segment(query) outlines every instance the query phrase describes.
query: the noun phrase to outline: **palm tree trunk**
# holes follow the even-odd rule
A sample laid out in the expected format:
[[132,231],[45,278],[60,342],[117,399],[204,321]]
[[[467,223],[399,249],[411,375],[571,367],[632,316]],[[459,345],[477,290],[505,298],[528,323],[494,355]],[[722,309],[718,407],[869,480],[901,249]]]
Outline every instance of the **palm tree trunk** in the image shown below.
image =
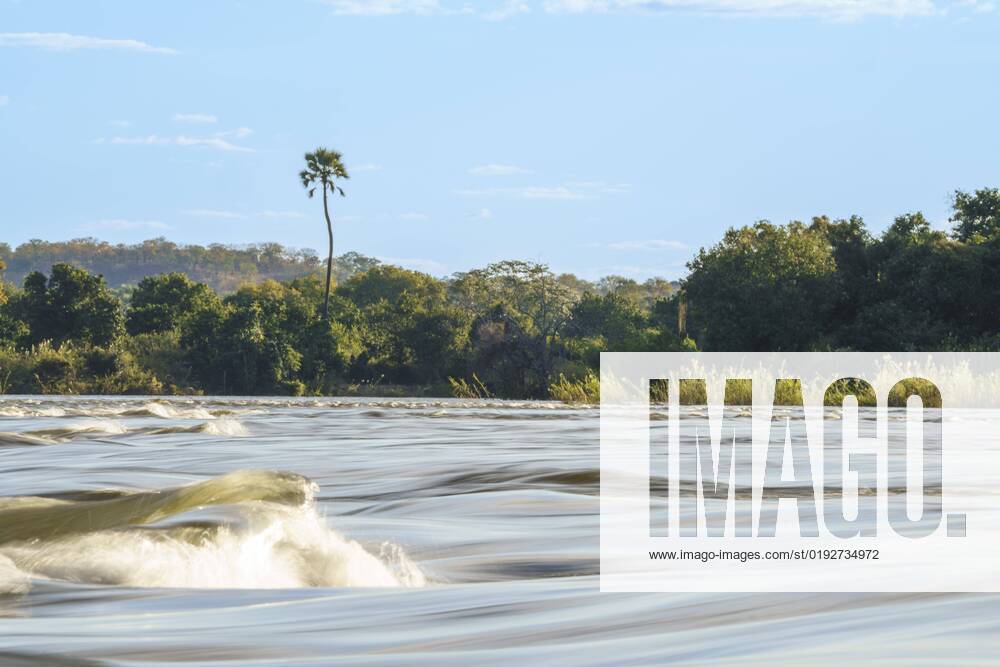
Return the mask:
[[324,181],[323,186],[323,201],[324,211],[328,232],[328,254],[326,278],[325,293],[323,311],[323,320],[328,322],[328,312],[331,283],[333,251],[333,244],[332,225],[328,211],[328,197],[326,184]]

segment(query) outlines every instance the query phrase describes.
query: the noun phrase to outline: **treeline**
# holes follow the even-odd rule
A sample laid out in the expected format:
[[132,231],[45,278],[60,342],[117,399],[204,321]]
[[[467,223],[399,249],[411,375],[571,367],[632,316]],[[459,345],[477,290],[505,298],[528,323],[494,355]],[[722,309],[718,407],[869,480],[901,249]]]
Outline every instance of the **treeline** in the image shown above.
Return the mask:
[[244,286],[225,296],[179,272],[143,277],[124,304],[101,277],[65,263],[55,264],[49,273],[30,272],[19,289],[6,282],[0,292],[0,388],[4,393],[174,393],[250,394],[421,393],[472,396],[593,398],[600,350],[613,348],[651,350],[692,348],[676,334],[676,314],[670,284],[658,278],[641,283],[615,276],[593,285],[569,275],[556,276],[542,265],[509,260],[443,280],[394,266],[376,265],[339,283],[332,294],[329,321],[321,318],[324,283],[314,274],[283,282],[269,280]]
[[781,226],[766,222],[727,231],[719,244],[701,251],[688,265],[690,273],[683,283],[683,327],[705,350],[762,351],[852,350],[869,351],[960,350],[1000,350],[1000,189],[983,189],[973,193],[955,192],[950,232],[934,229],[919,211],[899,216],[880,236],[871,235],[860,217],[837,220],[817,216],[809,224],[794,222]]
[[[242,246],[212,244],[207,246],[177,244],[160,237],[133,244],[112,244],[91,238],[81,238],[63,242],[32,240],[13,249],[6,243],[0,243],[0,261],[6,265],[6,279],[19,285],[33,271],[48,271],[54,264],[65,263],[102,275],[109,286],[124,297],[145,276],[179,271],[221,293],[231,293],[244,284],[267,280],[287,281],[325,270],[325,264],[312,249],[292,249],[277,243],[250,244]],[[377,265],[379,260],[356,253],[348,253],[335,259],[335,276],[340,281]]]
[[662,279],[639,282],[613,276],[593,284],[530,262],[506,261],[444,279],[377,263],[341,279],[333,292],[329,320],[321,318],[324,284],[314,272],[287,280],[246,284],[228,296],[179,272],[142,277],[124,303],[100,276],[63,262],[26,276],[19,287],[0,282],[0,392],[37,392],[273,394],[414,393],[594,401],[600,351],[743,350],[1000,350],[1000,190],[955,193],[951,232],[934,229],[920,212],[900,215],[884,233],[874,236],[859,217],[836,220],[822,217],[780,225],[765,222],[727,231],[719,243],[696,254],[678,291]]

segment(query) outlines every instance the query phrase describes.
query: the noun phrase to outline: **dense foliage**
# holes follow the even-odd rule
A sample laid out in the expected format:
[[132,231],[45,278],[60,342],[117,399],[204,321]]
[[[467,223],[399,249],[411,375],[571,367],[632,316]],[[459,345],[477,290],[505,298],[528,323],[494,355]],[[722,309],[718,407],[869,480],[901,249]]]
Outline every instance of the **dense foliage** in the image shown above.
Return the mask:
[[686,330],[703,349],[752,351],[845,349],[879,351],[897,350],[1000,349],[1000,190],[987,188],[973,193],[955,193],[952,233],[935,230],[920,212],[899,216],[882,235],[873,238],[859,217],[833,221],[820,216],[807,225],[796,221],[780,227],[767,222],[728,231],[718,245],[700,252],[689,265],[691,272],[682,285]]
[[313,269],[286,280],[249,281],[225,295],[179,271],[139,277],[126,303],[110,290],[102,277],[66,263],[24,276],[20,287],[0,281],[0,392],[197,392],[242,394],[421,393],[594,400],[600,352],[695,349],[718,350],[871,350],[1000,349],[1000,195],[996,189],[955,194],[952,233],[935,230],[920,213],[901,215],[881,236],[873,236],[860,218],[774,224],[765,221],[726,232],[720,243],[694,256],[679,291],[660,278],[640,283],[613,275],[594,284],[529,262],[505,261],[444,279],[374,262],[342,274],[330,298],[329,319],[322,318],[326,280]]
[[179,272],[142,277],[125,303],[109,290],[102,277],[62,262],[52,266],[49,277],[37,271],[26,276],[20,290],[7,283],[0,294],[0,392],[203,392],[220,394],[449,393],[473,386],[481,396],[542,397],[593,385],[600,349],[681,349],[685,344],[676,334],[653,323],[651,304],[670,299],[670,285],[658,279],[642,284],[619,277],[594,285],[568,275],[554,276],[545,266],[524,262],[503,262],[443,280],[394,266],[376,264],[341,281],[331,295],[329,319],[324,319],[325,278],[313,273],[284,282],[272,280],[246,284],[225,296]]

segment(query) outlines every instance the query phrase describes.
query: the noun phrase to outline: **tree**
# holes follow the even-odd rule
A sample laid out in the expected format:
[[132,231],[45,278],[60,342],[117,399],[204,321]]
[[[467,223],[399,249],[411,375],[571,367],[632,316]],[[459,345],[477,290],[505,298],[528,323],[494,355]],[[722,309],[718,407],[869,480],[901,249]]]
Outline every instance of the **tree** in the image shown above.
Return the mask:
[[425,274],[389,265],[381,265],[354,276],[336,289],[336,296],[350,302],[355,308],[344,317],[346,325],[359,333],[365,349],[356,367],[360,379],[369,380],[385,375],[390,381],[403,382],[441,381],[450,373],[467,338],[469,317],[448,303],[447,294],[441,281]]
[[683,285],[690,313],[688,329],[695,332],[700,347],[711,350],[752,351],[790,351],[811,349],[822,339],[831,323],[829,315],[836,299],[836,267],[830,242],[825,235],[796,221],[782,227],[762,220],[751,227],[728,230],[720,243],[708,250],[703,249],[688,265],[690,272]]
[[952,235],[958,240],[970,243],[978,243],[995,238],[1000,234],[1000,188],[983,188],[972,194],[957,190],[954,195],[953,204],[954,213],[950,221],[956,224]]
[[21,341],[23,345],[30,346],[47,340],[58,346],[69,340],[100,346],[110,345],[122,334],[123,320],[121,304],[109,289],[100,275],[91,275],[85,270],[65,264],[54,264],[48,278],[40,272],[33,272],[26,277],[23,290],[12,304],[14,314],[28,326],[29,333]]
[[219,299],[206,284],[192,282],[186,275],[179,273],[170,273],[144,277],[133,292],[127,317],[126,326],[130,335],[176,330],[185,318]]
[[320,147],[313,152],[305,154],[306,169],[302,170],[299,175],[303,185],[306,189],[310,198],[314,196],[317,187],[321,188],[323,200],[323,209],[328,232],[328,253],[325,292],[323,310],[323,319],[328,321],[329,315],[329,300],[333,263],[333,242],[332,225],[329,213],[328,194],[339,194],[345,196],[344,190],[337,184],[337,180],[344,180],[349,178],[348,172],[342,162],[342,157],[339,152]]
[[571,290],[544,265],[521,261],[503,261],[456,276],[451,285],[453,297],[459,306],[474,316],[470,336],[471,347],[470,370],[493,378],[507,396],[546,396],[548,383],[553,374],[558,335],[568,321],[573,298]]

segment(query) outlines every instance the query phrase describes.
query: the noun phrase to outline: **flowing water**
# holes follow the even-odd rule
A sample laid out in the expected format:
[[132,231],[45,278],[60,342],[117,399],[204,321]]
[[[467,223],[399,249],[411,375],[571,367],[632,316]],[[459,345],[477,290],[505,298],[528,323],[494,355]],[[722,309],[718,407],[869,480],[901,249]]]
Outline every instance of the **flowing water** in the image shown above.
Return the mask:
[[10,397],[0,399],[0,665],[271,665],[451,665],[484,664],[607,665],[687,664],[794,665],[996,665],[1000,659],[1000,598],[991,595],[603,594],[598,591],[598,411],[555,404],[450,400]]

